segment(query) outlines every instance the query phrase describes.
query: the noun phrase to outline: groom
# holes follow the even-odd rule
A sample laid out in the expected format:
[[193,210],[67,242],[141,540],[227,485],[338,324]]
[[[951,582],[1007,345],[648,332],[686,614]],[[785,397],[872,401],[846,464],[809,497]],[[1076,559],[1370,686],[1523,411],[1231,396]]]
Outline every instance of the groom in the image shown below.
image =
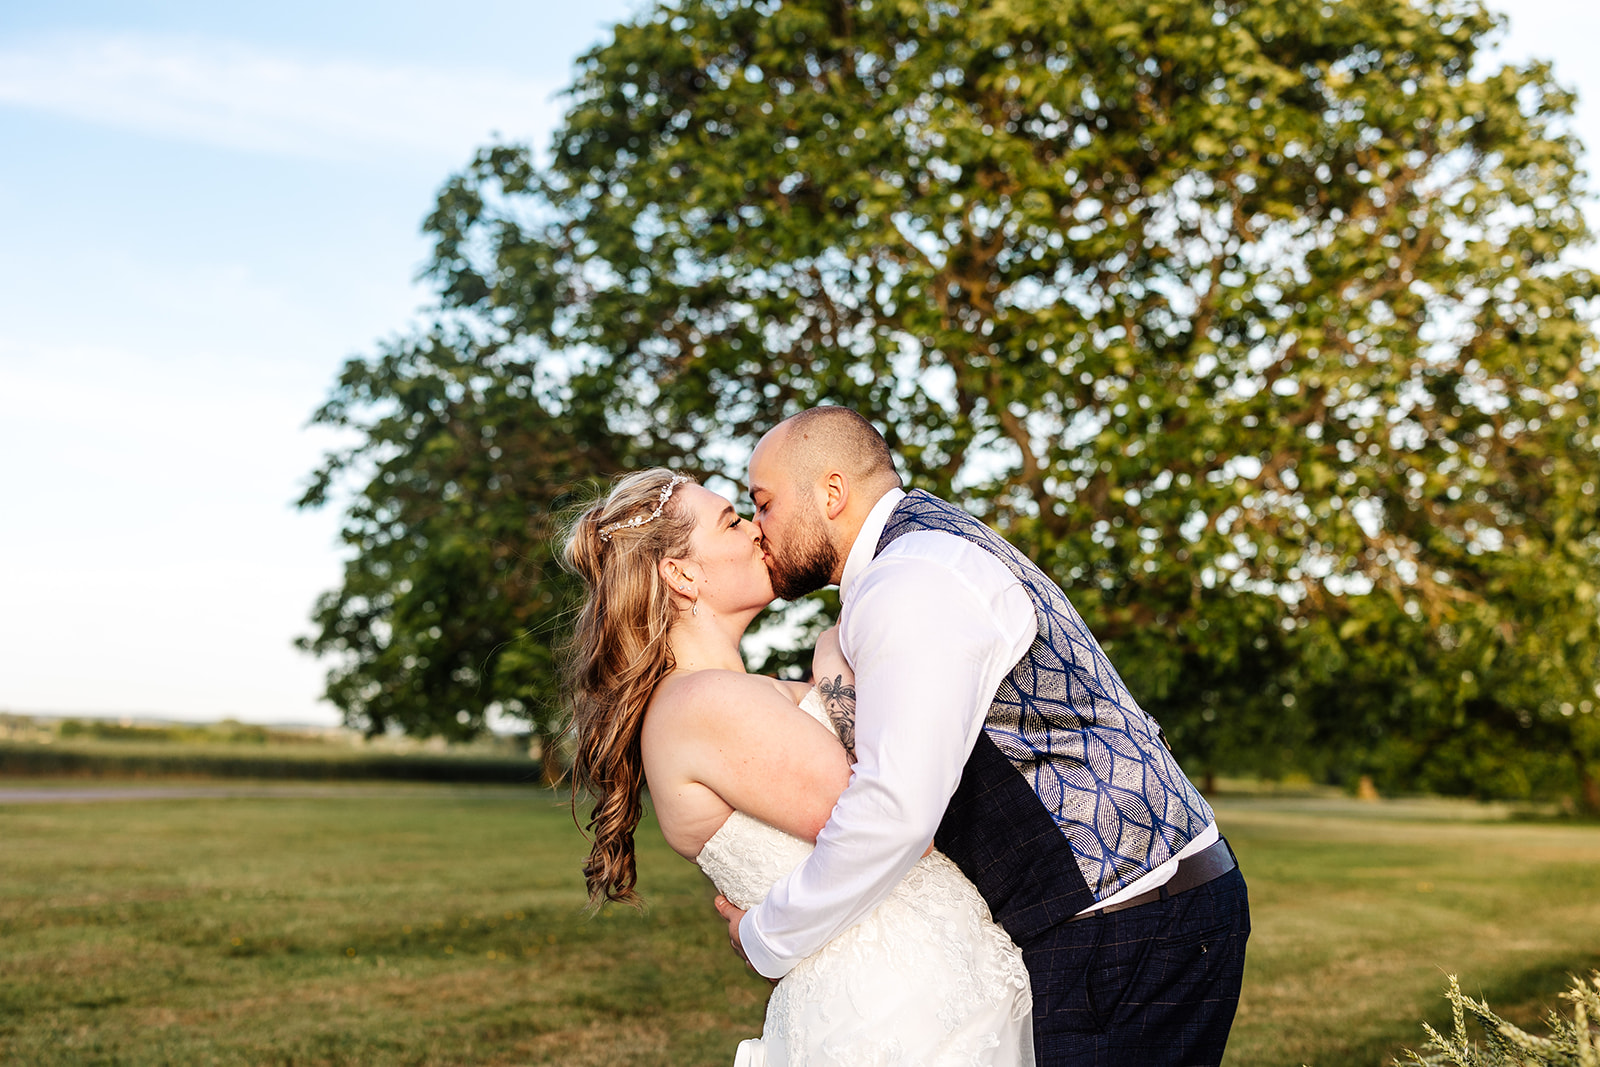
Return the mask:
[[1033,987],[1035,1046],[1040,1065],[1194,1065],[1220,1062],[1237,1003],[1249,926],[1246,887],[1208,805],[1180,769],[1155,721],[1142,711],[1059,587],[1007,542],[965,511],[920,491],[903,493],[886,444],[870,423],[849,409],[822,406],[793,416],[762,437],[751,459],[748,479],[776,593],[788,601],[835,582],[841,590],[840,642],[856,674],[855,772],[810,856],[747,914],[718,898],[734,944],[760,973],[774,979],[873,910],[932,843],[962,867],[1023,953]]

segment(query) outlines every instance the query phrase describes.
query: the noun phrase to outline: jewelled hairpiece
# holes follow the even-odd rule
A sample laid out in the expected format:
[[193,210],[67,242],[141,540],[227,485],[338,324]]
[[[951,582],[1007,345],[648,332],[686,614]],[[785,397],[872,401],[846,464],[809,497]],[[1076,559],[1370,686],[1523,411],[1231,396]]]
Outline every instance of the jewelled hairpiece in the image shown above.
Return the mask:
[[686,475],[676,474],[660,491],[657,507],[648,515],[639,515],[627,520],[612,523],[600,529],[599,536],[602,541],[609,542],[615,532],[619,530],[641,526],[659,517],[667,502],[678,485],[693,480]]

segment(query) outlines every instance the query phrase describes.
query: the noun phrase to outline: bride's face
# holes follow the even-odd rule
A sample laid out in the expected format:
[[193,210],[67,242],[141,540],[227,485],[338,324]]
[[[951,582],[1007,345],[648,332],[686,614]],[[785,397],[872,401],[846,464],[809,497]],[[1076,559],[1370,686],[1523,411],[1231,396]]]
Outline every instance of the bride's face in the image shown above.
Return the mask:
[[738,515],[727,499],[699,485],[685,485],[679,491],[697,521],[690,538],[691,554],[688,569],[694,576],[697,595],[703,605],[723,613],[764,606],[774,599],[772,584],[764,558],[761,532],[752,522]]

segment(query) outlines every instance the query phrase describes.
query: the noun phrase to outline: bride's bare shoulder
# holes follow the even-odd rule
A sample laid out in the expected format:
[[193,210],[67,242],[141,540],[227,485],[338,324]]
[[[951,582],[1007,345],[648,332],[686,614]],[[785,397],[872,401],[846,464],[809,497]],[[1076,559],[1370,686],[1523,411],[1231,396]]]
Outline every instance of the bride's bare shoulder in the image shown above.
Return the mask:
[[658,684],[649,706],[650,717],[673,718],[713,716],[768,707],[795,706],[805,689],[795,692],[792,687],[797,684],[770,677],[728,670],[708,669],[671,675]]

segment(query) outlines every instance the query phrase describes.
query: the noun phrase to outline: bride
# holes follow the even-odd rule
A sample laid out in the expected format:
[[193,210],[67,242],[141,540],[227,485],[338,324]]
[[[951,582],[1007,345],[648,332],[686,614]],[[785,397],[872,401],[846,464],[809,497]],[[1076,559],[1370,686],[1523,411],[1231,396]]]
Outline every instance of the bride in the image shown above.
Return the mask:
[[[739,654],[739,638],[774,595],[759,531],[724,499],[681,474],[653,468],[629,475],[578,518],[564,546],[564,562],[586,582],[587,594],[576,627],[569,681],[577,742],[575,785],[593,796],[591,852],[584,869],[591,901],[637,902],[634,842],[646,782],[667,844],[706,873],[725,897],[746,910],[805,858],[850,777],[849,728],[854,716],[852,676],[830,631],[818,645],[813,666],[819,688],[747,673]],[[1031,995],[1021,953],[991,917],[984,901],[952,862],[930,849],[885,902],[791,971],[771,992],[762,1038],[741,1043],[735,1067],[821,1065],[1032,1065]]]

